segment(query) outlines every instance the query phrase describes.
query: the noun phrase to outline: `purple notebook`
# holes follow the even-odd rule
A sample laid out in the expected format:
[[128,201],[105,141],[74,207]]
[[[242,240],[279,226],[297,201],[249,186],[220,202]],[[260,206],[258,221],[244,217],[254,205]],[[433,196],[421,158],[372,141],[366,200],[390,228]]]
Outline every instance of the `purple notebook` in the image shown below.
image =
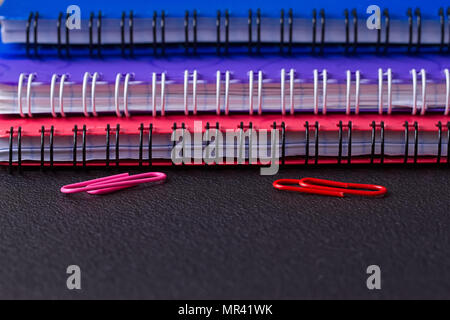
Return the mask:
[[397,55],[384,56],[362,55],[355,56],[329,55],[321,57],[307,55],[279,56],[263,56],[235,55],[228,57],[213,55],[191,56],[175,55],[164,58],[128,59],[111,58],[99,60],[83,59],[60,60],[51,58],[33,59],[0,59],[0,86],[1,90],[0,113],[28,115],[35,114],[76,114],[177,112],[215,112],[219,108],[228,112],[246,112],[250,109],[265,112],[276,112],[286,110],[297,112],[363,112],[404,112],[413,113],[421,111],[440,112],[448,111],[450,57],[437,55],[417,55],[413,56]]

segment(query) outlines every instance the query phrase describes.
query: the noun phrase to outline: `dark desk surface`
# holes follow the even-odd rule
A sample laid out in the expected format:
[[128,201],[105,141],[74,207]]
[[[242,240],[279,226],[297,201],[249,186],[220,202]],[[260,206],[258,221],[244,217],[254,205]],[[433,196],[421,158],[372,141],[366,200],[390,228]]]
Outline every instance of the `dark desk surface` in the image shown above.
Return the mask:
[[[136,298],[181,299],[246,298],[250,299],[307,298],[450,298],[450,201],[450,169],[431,167],[399,167],[381,168],[287,168],[274,176],[259,176],[259,169],[204,169],[198,168],[162,169],[169,174],[167,183],[155,186],[147,185],[104,196],[91,196],[86,194],[64,195],[59,192],[60,185],[107,175],[103,170],[40,172],[36,170],[9,174],[3,169],[0,173],[0,260],[0,298]],[[270,185],[275,178],[293,178],[307,176],[326,178],[344,181],[383,184],[389,189],[388,197],[380,199],[351,197],[336,198],[277,191]],[[82,272],[82,290],[77,292],[66,290],[66,267],[72,264],[80,265]],[[366,267],[372,264],[380,265],[382,274],[382,290],[376,292],[366,289]]]

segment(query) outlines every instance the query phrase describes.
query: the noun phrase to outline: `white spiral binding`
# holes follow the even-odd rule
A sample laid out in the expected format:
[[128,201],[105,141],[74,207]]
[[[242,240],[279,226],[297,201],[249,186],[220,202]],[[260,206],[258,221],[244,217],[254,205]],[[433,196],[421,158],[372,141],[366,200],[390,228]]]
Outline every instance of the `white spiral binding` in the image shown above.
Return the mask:
[[86,102],[87,96],[86,92],[87,88],[87,83],[90,76],[90,73],[86,71],[83,77],[82,90],[82,104],[83,112],[86,117],[89,117],[89,114],[87,110],[87,100]]
[[59,98],[59,103],[60,113],[62,117],[65,117],[63,101],[63,97],[64,87],[65,81],[68,76],[66,74],[62,74],[60,78]]
[[254,73],[251,69],[249,72],[249,114],[252,115],[253,113],[253,87],[254,77]]
[[327,71],[325,68],[322,73],[323,81],[323,100],[322,113],[325,114],[326,114],[327,108],[327,84],[328,80]]
[[229,113],[229,108],[230,104],[229,100],[229,96],[230,78],[230,72],[228,71],[226,71],[225,76],[225,115],[228,115]]
[[285,109],[286,109],[285,100],[285,68],[281,69],[281,73],[280,77],[281,77],[280,83],[281,99],[281,112],[283,116],[286,114]]
[[198,75],[197,70],[194,70],[193,75],[193,114],[196,115],[197,113],[197,81]]
[[184,111],[185,115],[187,115],[189,114],[188,103],[188,88],[189,76],[189,72],[190,71],[186,70],[184,72],[184,95],[183,99],[184,103]]
[[423,69],[421,69],[420,74],[421,74],[422,88],[422,100],[421,111],[421,115],[424,115],[426,111],[427,107],[426,102],[426,71]]
[[417,73],[416,69],[413,69],[410,71],[412,75],[413,97],[412,114],[412,115],[416,115],[417,111]]
[[448,115],[450,107],[450,73],[449,69],[445,69],[444,71],[446,82],[446,102],[444,114],[447,115]]
[[383,112],[383,90],[382,92],[383,84],[383,71],[380,67],[378,70],[378,110],[379,114],[382,114]]
[[67,76],[66,74],[59,75],[57,74],[53,74],[51,79],[50,90],[50,101],[51,113],[53,117],[57,117],[57,115],[54,101],[55,93],[55,88],[57,80],[60,79],[59,94],[59,105],[60,113],[62,117],[66,117],[63,108],[63,92],[65,80]]
[[[184,109],[185,115],[189,114],[188,94],[189,86],[189,71],[185,69],[184,74]],[[192,75],[193,79],[193,88],[192,92],[193,96],[193,114],[196,115],[197,113],[197,82],[198,74],[197,70],[194,70]]]
[[92,77],[91,88],[91,102],[92,112],[94,116],[97,116],[95,101],[96,91],[96,83],[99,76],[99,72],[95,72]]
[[[37,75],[33,74],[20,73],[17,88],[17,101],[20,117],[32,117],[31,96],[32,83]],[[378,72],[378,113],[383,114],[384,110],[383,87],[384,76],[387,76],[387,114],[392,114],[393,106],[392,71],[390,67],[385,72],[379,67]],[[91,77],[91,100],[92,114],[97,117],[96,104],[96,85],[101,76],[98,72],[92,74],[85,72],[83,77],[82,88],[82,109],[85,116],[89,117],[87,98],[87,87]],[[327,94],[328,72],[324,68],[320,74],[316,68],[313,72],[314,95],[313,99],[314,114],[319,114],[319,77],[322,76],[322,113],[327,114]],[[53,74],[50,83],[50,107],[53,118],[58,116],[55,103],[55,89],[59,79],[59,109],[61,116],[65,118],[63,98],[64,87],[68,74]],[[418,111],[418,73],[416,69],[411,69],[412,83],[412,115],[416,115]],[[422,68],[419,73],[421,78],[421,93],[420,114],[425,115],[427,108],[426,94],[427,84],[426,71]],[[283,67],[280,71],[281,77],[280,84],[281,114],[286,115],[286,71]],[[351,98],[352,74],[351,70],[346,70],[346,104],[345,111],[348,116],[352,113]],[[123,106],[123,111],[126,117],[129,117],[128,102],[129,81],[134,78],[134,74],[128,72],[124,77]],[[295,69],[289,69],[289,102],[291,115],[295,113],[294,97],[295,79]],[[192,76],[193,113],[197,115],[198,97],[198,72],[194,69]],[[444,69],[446,93],[444,115],[448,115],[450,111],[450,72],[448,68]],[[252,69],[248,74],[249,78],[249,114],[252,115],[254,111],[254,77],[255,73]],[[216,112],[219,116],[221,112],[221,73],[218,69],[216,73]],[[230,111],[230,71],[225,71],[225,114],[228,115]],[[123,75],[118,72],[115,83],[115,110],[118,117],[122,116],[119,103],[120,85]],[[262,71],[258,71],[257,88],[258,115],[262,115],[262,97],[263,75]],[[355,71],[355,114],[359,114],[360,100],[360,70]],[[188,92],[189,82],[189,72],[185,69],[184,76],[184,103],[185,115],[189,114]],[[157,74],[152,72],[152,116],[157,116],[156,103]],[[161,115],[165,115],[166,96],[165,92],[166,80],[166,74],[161,72]],[[26,98],[26,112],[24,112],[22,97],[23,93],[23,82],[27,79]]]
[[360,72],[358,69],[355,74],[355,110],[355,114],[359,114],[360,98]]
[[294,106],[294,87],[295,75],[295,71],[294,69],[290,69],[289,75],[290,81],[290,114],[293,115],[295,111]]
[[161,75],[161,115],[164,116],[165,114],[165,107],[166,101],[165,90],[166,80],[165,82],[166,77],[166,73],[164,71]]
[[262,94],[263,78],[263,74],[261,70],[259,71],[258,72],[258,115],[261,115],[262,113]]
[[17,99],[19,112],[21,117],[25,117],[25,114],[23,113],[22,96],[23,81],[25,77],[27,77],[28,76],[24,73],[20,73],[18,82]]
[[[122,76],[121,72],[116,75],[115,86],[115,93],[114,97],[116,114],[119,117],[123,116],[122,115],[120,109],[119,99],[120,91],[120,83]],[[124,106],[127,102],[125,100],[126,95],[125,88],[125,83],[124,86]],[[126,110],[127,117],[129,116],[127,108],[127,107],[123,109]],[[128,74],[126,74],[126,79],[129,78]],[[124,81],[128,83],[128,80]]]
[[218,69],[216,72],[216,114],[219,115],[220,115],[221,111],[220,97],[221,93],[221,73]]
[[31,90],[32,82],[35,76],[36,75],[32,73],[28,75],[27,84],[27,102],[28,116],[31,117],[32,117],[31,104]]
[[30,74],[21,73],[19,76],[17,94],[17,99],[18,103],[19,113],[21,117],[26,117],[26,115],[23,111],[22,96],[23,86],[23,82],[26,77],[27,79],[27,84],[26,95],[27,93],[26,102],[28,111],[27,114],[30,117],[32,117],[31,102],[31,90],[32,82],[36,75],[32,73]]
[[313,102],[314,114],[317,115],[318,113],[318,70],[316,69],[314,69],[313,73],[313,77],[314,93]]
[[157,77],[155,72],[153,72],[152,75],[152,116],[155,117],[156,117],[157,114],[156,109],[156,91]]
[[50,102],[51,112],[52,116],[56,118],[57,116],[56,112],[55,111],[54,95],[55,87],[56,82],[59,77],[59,75],[57,74],[53,74],[51,79],[50,90]]
[[351,85],[351,72],[352,71],[348,70],[346,72],[346,115],[349,115],[351,111],[350,97]]
[[391,68],[388,68],[387,72],[388,86],[388,114],[390,115],[392,112],[392,72]]
[[134,79],[134,74],[130,73],[127,73],[125,77],[124,84],[123,98],[124,104],[124,112],[126,117],[130,117],[129,111],[128,108],[128,93],[129,83],[130,79]]

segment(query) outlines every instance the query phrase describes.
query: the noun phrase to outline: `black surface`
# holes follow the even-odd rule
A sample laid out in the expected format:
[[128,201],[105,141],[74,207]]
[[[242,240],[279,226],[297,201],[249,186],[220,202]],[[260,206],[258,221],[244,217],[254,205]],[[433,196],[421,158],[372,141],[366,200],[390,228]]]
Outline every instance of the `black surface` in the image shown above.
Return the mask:
[[[8,174],[4,169],[0,173],[0,260],[0,298],[134,298],[183,299],[244,298],[248,299],[335,298],[450,298],[450,214],[449,209],[450,169],[431,167],[396,167],[381,168],[288,168],[273,176],[259,176],[259,169],[208,169],[196,168],[176,169],[162,168],[169,176],[166,184],[142,186],[105,196],[92,196],[85,194],[65,195],[58,192],[61,185],[108,175],[107,170],[41,172],[37,170]],[[277,178],[294,178],[306,176],[385,185],[389,191],[388,197],[379,199],[356,197],[336,198],[277,191],[270,184]],[[80,265],[82,272],[82,291],[69,291],[66,287],[66,267],[72,264]],[[366,287],[366,267],[372,264],[380,265],[382,274],[382,291],[369,291]]]

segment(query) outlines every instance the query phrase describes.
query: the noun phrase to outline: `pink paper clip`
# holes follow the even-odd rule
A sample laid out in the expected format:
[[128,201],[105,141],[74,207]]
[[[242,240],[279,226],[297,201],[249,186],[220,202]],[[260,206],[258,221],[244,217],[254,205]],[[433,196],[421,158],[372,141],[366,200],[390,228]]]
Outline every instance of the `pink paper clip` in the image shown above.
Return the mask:
[[150,182],[163,181],[166,179],[166,174],[159,172],[149,172],[147,173],[138,174],[129,176],[129,173],[124,173],[105,177],[76,183],[63,186],[60,191],[68,194],[73,193],[86,192],[89,194],[105,194],[131,187],[144,183]]

